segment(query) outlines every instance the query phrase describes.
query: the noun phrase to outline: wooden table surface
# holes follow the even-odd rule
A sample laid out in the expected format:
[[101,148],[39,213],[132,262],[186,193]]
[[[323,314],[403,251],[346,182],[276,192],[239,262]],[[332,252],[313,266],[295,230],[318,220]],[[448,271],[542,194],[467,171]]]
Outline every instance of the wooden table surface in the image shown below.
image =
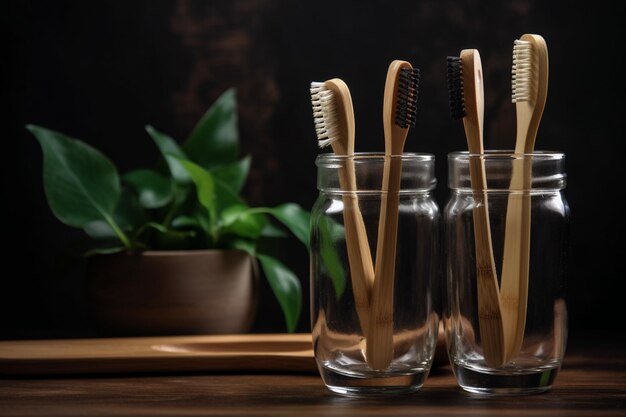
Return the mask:
[[486,415],[509,416],[626,416],[626,354],[623,344],[613,344],[602,348],[586,346],[570,349],[553,389],[549,393],[520,397],[482,397],[466,393],[457,386],[449,367],[434,369],[422,390],[411,395],[370,398],[348,398],[333,394],[324,387],[318,374],[191,374],[133,375],[78,377],[0,379],[0,416],[185,416],[215,415],[236,416],[293,416],[297,417],[346,415],[365,416],[382,415],[405,416],[469,416]]

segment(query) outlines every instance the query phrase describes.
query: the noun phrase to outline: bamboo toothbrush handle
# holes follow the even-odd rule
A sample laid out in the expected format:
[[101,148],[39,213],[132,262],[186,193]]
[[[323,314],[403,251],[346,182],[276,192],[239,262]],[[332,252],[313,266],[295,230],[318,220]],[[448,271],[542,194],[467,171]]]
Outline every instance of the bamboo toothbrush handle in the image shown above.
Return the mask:
[[473,210],[473,218],[476,264],[479,326],[485,360],[490,367],[501,367],[505,362],[505,347],[503,327],[494,257],[493,253],[488,211],[488,201],[486,191],[485,167],[482,158],[470,159],[470,173],[474,194],[475,206]]
[[375,280],[372,295],[372,312],[370,324],[370,329],[373,329],[371,336],[367,340],[367,357],[370,368],[377,370],[385,370],[389,365],[393,357],[393,306],[397,237],[399,194],[402,166],[401,156],[387,156],[385,160],[384,169],[378,232],[377,253],[375,264]]
[[[529,192],[532,186],[532,158],[526,158],[513,160],[513,171],[509,189],[514,191],[510,194],[507,209],[502,275],[501,295],[507,347],[507,360],[517,355],[522,347],[527,315],[531,228],[531,196]],[[515,79],[514,95],[516,103],[517,125],[517,133],[515,151],[517,155],[530,153],[534,151],[538,127],[544,110],[547,97],[548,79],[548,54],[546,42],[540,35],[526,34],[519,39],[531,45],[530,79],[524,76]],[[521,87],[521,97],[517,96],[517,87]]]
[[403,150],[409,127],[414,126],[415,118],[417,83],[416,75],[410,63],[395,59],[390,65],[386,77],[383,107],[383,121],[385,140],[385,154],[377,242],[374,286],[372,292],[372,309],[369,328],[370,332],[366,342],[366,357],[369,368],[376,370],[386,370],[393,360],[394,290],[399,198],[399,191],[401,187],[402,159]]
[[473,216],[476,263],[478,310],[481,341],[485,360],[490,367],[501,367],[504,363],[506,351],[497,278],[494,258],[489,219],[486,176],[483,156],[484,152],[483,139],[484,94],[482,68],[479,54],[477,50],[462,50],[461,55],[465,101],[467,114],[463,121],[470,154],[477,155],[469,158],[470,179],[475,201]]
[[526,190],[530,187],[531,161],[523,156],[527,150],[531,152],[534,145],[534,133],[532,141],[528,141],[530,132],[534,106],[528,100],[516,103],[517,132],[515,153],[516,157],[512,162],[512,170],[506,216],[500,292],[506,349],[506,362],[517,355],[521,346],[525,329],[528,290],[530,237],[530,196],[526,194]]
[[530,248],[531,196],[527,191],[531,185],[531,177],[532,161],[527,158],[514,160],[507,208],[503,257],[502,275],[500,295],[507,350],[507,361],[517,355],[522,346],[527,312]]
[[354,162],[351,158],[347,158],[345,167],[340,168],[339,175],[341,189],[348,192],[343,197],[344,209],[343,213],[346,244],[355,306],[363,334],[367,338],[370,317],[370,294],[374,279],[374,268],[366,230],[355,191],[357,191]]
[[340,79],[332,79],[325,82],[326,86],[333,91],[337,105],[339,124],[339,135],[340,139],[331,144],[336,155],[345,156],[345,164],[339,170],[340,187],[344,192],[343,198],[344,208],[343,214],[346,243],[354,301],[362,333],[366,338],[370,319],[370,294],[374,279],[374,268],[366,230],[356,194],[357,188],[356,176],[354,159],[355,129],[354,115],[351,96],[347,85]]

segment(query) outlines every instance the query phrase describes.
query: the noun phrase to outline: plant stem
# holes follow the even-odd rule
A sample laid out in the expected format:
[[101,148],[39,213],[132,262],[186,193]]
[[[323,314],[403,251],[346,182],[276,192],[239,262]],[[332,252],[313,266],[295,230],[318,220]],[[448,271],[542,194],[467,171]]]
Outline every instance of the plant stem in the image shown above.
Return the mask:
[[211,228],[211,230],[210,234],[213,240],[213,245],[216,247],[218,247],[218,242],[220,238],[220,234],[218,229],[214,224]]
[[172,219],[178,207],[177,200],[177,196],[175,196],[172,202],[166,215],[163,220],[162,224],[167,227],[169,228],[171,224]]
[[132,248],[132,244],[129,238],[110,216],[105,216],[105,219],[107,222],[111,227],[125,247],[125,248],[130,249]]
[[268,214],[269,209],[265,207],[257,207],[255,208],[251,208],[246,211],[247,214]]
[[173,197],[170,206],[169,206],[164,218],[161,222],[164,226],[170,228],[172,220],[178,209],[184,201],[187,195],[187,191],[186,188],[178,186],[175,182],[173,185]]

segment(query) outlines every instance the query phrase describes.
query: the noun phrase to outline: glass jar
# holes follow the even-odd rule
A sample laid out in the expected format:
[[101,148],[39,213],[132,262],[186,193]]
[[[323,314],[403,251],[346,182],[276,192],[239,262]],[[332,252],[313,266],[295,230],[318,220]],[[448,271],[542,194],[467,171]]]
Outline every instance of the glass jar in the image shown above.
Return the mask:
[[[341,394],[394,393],[417,391],[422,386],[430,370],[436,346],[439,316],[436,311],[438,282],[438,255],[440,216],[438,207],[431,194],[436,184],[434,173],[434,156],[426,154],[409,154],[387,157],[383,155],[363,153],[350,157],[322,154],[317,159],[319,196],[312,210],[310,267],[311,271],[311,316],[314,353],[322,377],[328,389]],[[384,262],[376,257],[380,213],[383,206],[387,208],[383,215],[386,240],[384,246],[388,255]],[[400,168],[400,186],[381,192],[384,171]],[[395,220],[397,212],[397,233],[393,233]],[[381,270],[375,275],[376,263]]]
[[[567,338],[567,313],[564,298],[565,260],[570,210],[563,194],[566,183],[563,153],[539,152],[524,155],[495,150],[478,156],[464,152],[452,153],[448,155],[450,196],[444,214],[447,267],[447,292],[444,322],[448,353],[453,370],[460,386],[470,392],[486,394],[518,394],[542,392],[550,389],[562,362]],[[473,191],[469,171],[484,167],[487,189]],[[474,238],[480,231],[476,229],[481,210],[485,210],[490,245]],[[492,256],[492,265],[477,265],[476,259],[488,259]],[[484,277],[493,270],[493,282]],[[492,287],[494,297],[487,295]],[[492,251],[486,255],[480,251]]]

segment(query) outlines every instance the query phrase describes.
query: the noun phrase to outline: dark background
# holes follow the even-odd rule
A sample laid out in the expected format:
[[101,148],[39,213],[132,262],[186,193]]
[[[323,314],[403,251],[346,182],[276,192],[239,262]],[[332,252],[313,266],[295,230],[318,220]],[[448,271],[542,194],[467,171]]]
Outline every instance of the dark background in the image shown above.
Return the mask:
[[[312,125],[308,82],[340,76],[350,85],[357,119],[357,148],[361,151],[383,150],[381,112],[386,67],[393,58],[409,60],[422,71],[417,128],[411,130],[405,150],[435,153],[439,185],[435,195],[442,208],[447,197],[445,155],[466,147],[461,125],[449,120],[444,58],[466,48],[480,48],[486,83],[485,134],[487,148],[513,148],[516,115],[509,96],[512,41],[524,33],[541,33],[548,42],[550,61],[549,97],[537,141],[537,149],[565,151],[569,181],[566,195],[572,209],[572,236],[568,287],[571,337],[623,338],[622,258],[623,208],[618,202],[621,159],[617,145],[624,140],[624,67],[623,6],[608,6],[615,2],[586,2],[583,10],[571,3],[530,0],[500,2],[482,1],[329,1],[305,2],[272,0],[206,1],[18,1],[2,2],[2,100],[8,108],[2,115],[2,232],[6,246],[0,282],[0,338],[73,337],[93,335],[82,293],[83,264],[68,262],[67,254],[83,233],[66,227],[54,218],[46,204],[41,177],[42,154],[34,138],[23,128],[26,123],[36,123],[77,137],[104,151],[122,170],[151,166],[159,155],[143,128],[148,123],[182,141],[210,104],[229,86],[238,88],[242,154],[253,155],[252,172],[244,193],[251,205],[273,205],[292,200],[310,209],[316,197],[314,159],[318,151]],[[303,283],[304,305],[299,331],[308,331],[308,257],[303,247],[285,244],[284,253]],[[255,331],[283,331],[280,309],[264,283]]]

